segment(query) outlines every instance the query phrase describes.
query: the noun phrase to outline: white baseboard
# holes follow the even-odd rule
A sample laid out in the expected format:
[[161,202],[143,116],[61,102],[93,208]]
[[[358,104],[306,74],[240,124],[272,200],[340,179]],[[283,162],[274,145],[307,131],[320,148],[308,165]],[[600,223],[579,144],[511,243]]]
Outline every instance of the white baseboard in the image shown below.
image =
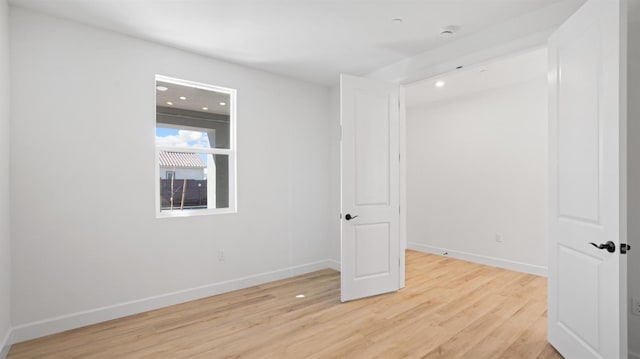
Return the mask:
[[240,278],[211,284],[156,296],[70,314],[53,318],[20,325],[14,327],[8,343],[13,344],[106,321],[182,303],[270,282],[329,268],[334,268],[336,261],[324,260],[273,271],[248,276]]
[[413,250],[439,255],[443,255],[447,252],[447,256],[458,259],[505,269],[532,274],[547,277],[547,267],[525,263],[504,259],[471,253],[443,248],[417,243],[413,242],[409,242],[407,248]]
[[631,359],[640,359],[640,354],[633,352],[629,352],[628,354],[628,358]]
[[329,259],[328,261],[327,259],[327,267],[334,270],[339,271],[341,270],[341,265],[339,261],[333,259]]
[[2,341],[0,343],[0,359],[6,359],[11,347],[12,342],[13,344],[12,337],[12,329],[8,329],[6,334]]

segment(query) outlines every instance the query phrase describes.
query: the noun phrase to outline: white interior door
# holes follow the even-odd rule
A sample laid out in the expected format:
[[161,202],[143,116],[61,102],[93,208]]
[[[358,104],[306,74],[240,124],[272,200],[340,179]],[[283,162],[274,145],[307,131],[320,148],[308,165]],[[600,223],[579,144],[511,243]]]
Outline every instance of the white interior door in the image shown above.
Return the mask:
[[[619,0],[590,0],[553,34],[549,41],[550,119],[550,231],[548,331],[549,342],[566,358],[627,358],[626,256],[622,254],[626,236],[626,166],[626,121],[624,80],[625,76],[624,41],[625,21]],[[591,242],[599,246],[608,242],[612,250],[596,248]]]
[[401,263],[400,259],[399,174],[399,85],[346,75],[341,75],[341,100],[340,104],[342,133],[341,150],[341,199],[342,211],[341,234],[341,300],[346,301],[398,290],[400,286]]

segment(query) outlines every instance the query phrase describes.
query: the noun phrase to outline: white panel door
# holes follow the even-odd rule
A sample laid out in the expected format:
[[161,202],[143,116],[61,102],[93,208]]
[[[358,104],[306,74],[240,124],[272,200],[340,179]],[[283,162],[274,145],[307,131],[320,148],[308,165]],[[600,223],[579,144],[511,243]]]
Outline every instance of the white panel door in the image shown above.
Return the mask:
[[341,202],[342,206],[341,243],[341,300],[346,301],[398,290],[400,285],[399,191],[399,89],[397,85],[341,74],[341,120],[342,130],[341,153]]
[[624,21],[622,17],[620,0],[589,0],[574,15],[553,34],[549,41],[550,117],[550,231],[548,331],[549,342],[566,358],[627,358],[626,258],[624,254],[626,241],[625,162],[626,125],[624,81],[625,65],[623,55]]

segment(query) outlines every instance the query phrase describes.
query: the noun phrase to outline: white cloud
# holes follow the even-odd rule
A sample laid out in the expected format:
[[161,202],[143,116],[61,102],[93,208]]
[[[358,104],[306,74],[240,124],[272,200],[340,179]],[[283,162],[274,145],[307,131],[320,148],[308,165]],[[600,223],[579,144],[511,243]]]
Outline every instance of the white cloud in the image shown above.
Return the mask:
[[179,130],[178,132],[180,137],[186,138],[190,141],[196,141],[203,137],[203,133],[202,132],[183,130]]
[[203,132],[183,130],[179,130],[177,135],[160,136],[156,136],[156,145],[160,146],[183,147],[191,147],[206,148],[210,147],[208,138],[207,134]]

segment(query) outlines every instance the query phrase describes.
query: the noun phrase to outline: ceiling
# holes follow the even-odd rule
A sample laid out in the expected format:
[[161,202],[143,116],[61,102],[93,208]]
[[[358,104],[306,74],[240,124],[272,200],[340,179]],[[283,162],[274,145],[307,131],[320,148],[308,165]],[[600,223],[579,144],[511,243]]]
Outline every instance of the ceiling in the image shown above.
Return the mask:
[[[424,80],[405,86],[406,105],[410,107],[426,103],[448,100],[457,97],[507,85],[537,78],[544,79],[547,73],[547,48],[541,48],[514,55],[454,71],[435,77]],[[438,81],[442,81],[445,85],[441,87],[435,86]]]
[[193,111],[205,113],[212,113],[225,115],[229,115],[230,102],[230,98],[229,94],[171,83],[157,80],[156,83],[156,106],[173,108]]
[[[193,52],[321,84],[330,85],[336,83],[339,73],[362,75],[387,65],[491,28],[525,14],[540,13],[540,21],[544,21],[544,12],[539,10],[567,0],[352,0],[191,0],[187,1],[151,0],[11,0],[12,4],[183,49]],[[445,37],[440,35],[440,29],[448,24],[461,27],[453,36]]]

